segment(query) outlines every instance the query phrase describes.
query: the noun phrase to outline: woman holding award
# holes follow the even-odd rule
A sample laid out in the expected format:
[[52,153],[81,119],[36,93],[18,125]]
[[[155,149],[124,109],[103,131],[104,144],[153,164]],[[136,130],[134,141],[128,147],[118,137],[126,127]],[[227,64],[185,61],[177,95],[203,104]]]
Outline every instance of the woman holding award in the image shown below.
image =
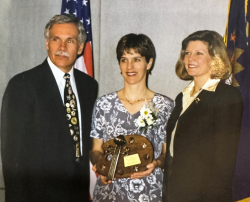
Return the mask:
[[146,36],[142,34],[129,34],[122,37],[119,42],[116,49],[118,62],[120,67],[121,74],[124,79],[124,88],[118,91],[102,96],[96,101],[93,112],[91,137],[93,138],[93,146],[91,156],[91,160],[94,166],[93,169],[96,170],[96,163],[104,156],[102,146],[106,142],[120,135],[124,136],[129,135],[138,134],[147,138],[152,143],[154,151],[154,160],[147,165],[146,171],[132,173],[129,178],[118,178],[108,182],[105,176],[99,175],[95,188],[93,201],[154,201],[158,202],[162,201],[162,191],[163,173],[161,169],[163,167],[166,150],[166,124],[174,105],[172,100],[165,96],[154,92],[147,88],[146,83],[147,77],[153,65],[155,57],[155,49],[150,39]]

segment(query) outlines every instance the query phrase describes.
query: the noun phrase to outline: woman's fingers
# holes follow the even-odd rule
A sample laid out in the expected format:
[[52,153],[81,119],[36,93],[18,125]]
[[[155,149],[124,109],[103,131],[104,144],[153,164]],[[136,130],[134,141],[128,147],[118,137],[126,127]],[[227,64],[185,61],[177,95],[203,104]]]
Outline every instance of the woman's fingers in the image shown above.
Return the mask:
[[142,172],[138,172],[131,174],[131,179],[140,178],[147,176],[149,176],[152,172],[154,169],[155,168],[148,168],[148,170]]
[[95,173],[97,170],[96,165],[93,165],[92,168],[92,169]]
[[131,174],[131,179],[141,178],[147,176],[149,176],[152,172],[156,166],[157,162],[156,164],[156,161],[153,161],[153,162],[147,165],[148,170],[147,168],[147,170],[142,172],[138,172]]
[[106,185],[111,183],[112,181],[111,180],[107,181],[107,177],[100,175],[100,176],[102,183]]

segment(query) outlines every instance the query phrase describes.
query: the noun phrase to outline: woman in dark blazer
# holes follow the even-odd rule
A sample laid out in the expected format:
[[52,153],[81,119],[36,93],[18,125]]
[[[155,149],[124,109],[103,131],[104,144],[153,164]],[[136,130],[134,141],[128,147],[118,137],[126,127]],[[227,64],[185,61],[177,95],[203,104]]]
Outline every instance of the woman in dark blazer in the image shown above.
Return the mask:
[[179,78],[193,81],[175,98],[176,106],[172,113],[167,126],[167,151],[165,167],[163,194],[163,202],[211,202],[215,201],[224,202],[228,202],[232,201],[232,180],[234,169],[243,108],[241,96],[239,90],[220,81],[228,78],[232,71],[230,63],[222,37],[217,32],[205,30],[195,32],[183,40],[181,54],[176,66],[176,73]]

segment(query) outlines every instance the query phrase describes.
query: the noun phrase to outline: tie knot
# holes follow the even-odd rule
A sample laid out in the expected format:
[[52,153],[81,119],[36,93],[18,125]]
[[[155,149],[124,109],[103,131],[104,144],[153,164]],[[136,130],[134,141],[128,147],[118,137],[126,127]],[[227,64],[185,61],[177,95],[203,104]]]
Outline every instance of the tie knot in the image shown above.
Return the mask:
[[66,79],[70,79],[70,74],[66,73],[63,78]]

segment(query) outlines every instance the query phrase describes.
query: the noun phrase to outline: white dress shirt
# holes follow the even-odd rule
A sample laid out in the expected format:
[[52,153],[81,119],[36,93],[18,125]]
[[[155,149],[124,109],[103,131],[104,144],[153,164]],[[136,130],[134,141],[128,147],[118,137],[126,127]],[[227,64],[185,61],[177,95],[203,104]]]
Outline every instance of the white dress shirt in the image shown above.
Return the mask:
[[[62,100],[63,106],[64,104],[64,91],[66,80],[63,78],[65,74],[66,73],[62,71],[57,67],[53,64],[49,57],[48,56],[47,60],[54,76],[59,89]],[[82,154],[82,133],[81,116],[81,111],[79,99],[77,90],[74,75],[74,70],[73,72],[74,67],[73,66],[69,73],[67,74],[70,74],[70,82],[74,93],[76,97],[77,103],[78,114],[80,133],[80,144],[81,156]],[[66,118],[66,109],[65,111],[65,120]]]

